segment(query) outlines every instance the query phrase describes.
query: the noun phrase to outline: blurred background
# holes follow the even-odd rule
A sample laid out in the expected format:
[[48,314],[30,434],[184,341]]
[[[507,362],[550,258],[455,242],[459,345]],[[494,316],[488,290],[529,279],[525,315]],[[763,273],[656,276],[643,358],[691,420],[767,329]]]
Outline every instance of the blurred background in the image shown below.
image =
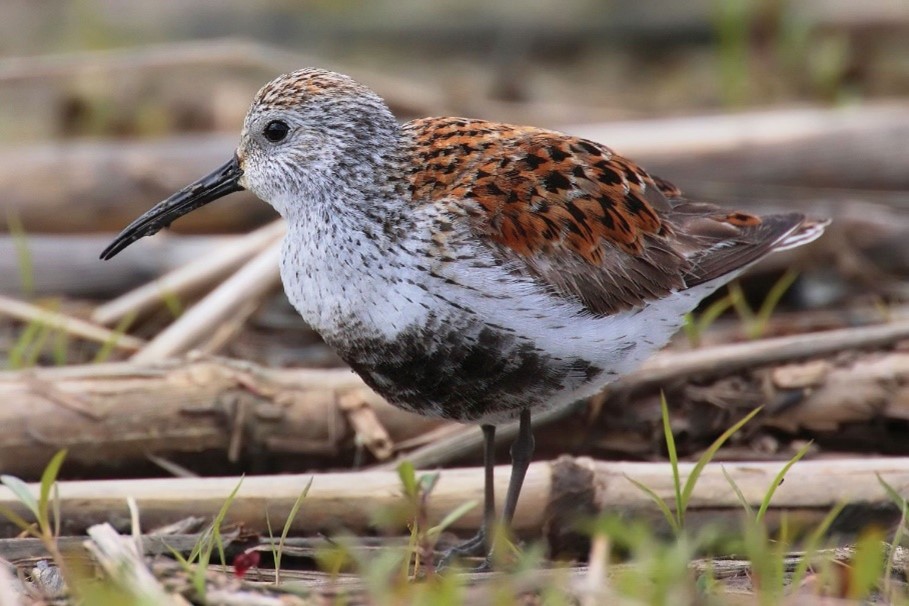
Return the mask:
[[[743,301],[756,310],[781,277],[791,282],[759,336],[868,324],[903,315],[909,264],[907,204],[909,200],[909,3],[905,0],[595,0],[297,1],[181,0],[3,0],[0,32],[0,291],[6,296],[151,339],[205,292],[161,297],[161,305],[131,318],[98,315],[103,304],[275,219],[269,206],[239,194],[178,221],[172,234],[144,240],[107,264],[96,257],[114,233],[147,208],[225,161],[233,149],[249,102],[258,88],[278,74],[308,65],[342,71],[376,89],[403,121],[418,116],[451,114],[561,129],[601,141],[679,186],[689,195],[755,211],[794,209],[836,220],[828,236],[814,246],[773,259],[742,284],[741,299],[730,298],[709,334],[696,326],[676,344],[681,348],[753,337],[743,326]],[[893,452],[905,451],[908,411],[863,403],[840,424],[820,423],[818,414],[777,422],[743,438],[738,456],[790,456],[792,443],[810,436],[837,448]],[[299,320],[276,287],[229,332],[201,349],[277,366],[333,367],[340,363]],[[9,370],[129,358],[130,350],[56,334],[5,303],[0,308],[0,356]],[[630,411],[626,395],[612,403],[600,401],[578,424],[592,427],[603,406],[615,408],[607,423],[580,446],[555,435],[546,449],[635,458],[660,456],[659,414],[654,394]],[[759,377],[735,378],[752,388],[751,399],[688,389],[676,395],[681,449],[695,451],[762,398]],[[351,431],[344,430],[326,456],[343,455],[342,467],[358,457]],[[792,388],[776,395],[780,410],[792,412]],[[684,415],[699,410],[695,423]]]

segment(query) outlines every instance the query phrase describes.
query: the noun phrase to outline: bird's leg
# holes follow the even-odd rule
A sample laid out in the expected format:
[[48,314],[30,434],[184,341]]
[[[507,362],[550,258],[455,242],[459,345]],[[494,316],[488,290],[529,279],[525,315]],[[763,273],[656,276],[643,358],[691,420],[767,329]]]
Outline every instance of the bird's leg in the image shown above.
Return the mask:
[[476,535],[470,539],[447,550],[440,561],[439,567],[446,567],[454,557],[476,555],[490,552],[492,535],[495,518],[494,474],[495,456],[495,425],[485,424],[481,426],[484,439],[484,515],[482,525]]
[[[509,532],[513,520],[518,500],[527,470],[531,461],[535,446],[535,441],[532,433],[530,409],[523,409],[520,414],[518,434],[511,447],[512,469],[502,516],[502,528]],[[485,562],[479,570],[491,569],[494,546],[489,549]]]
[[530,409],[523,409],[520,415],[518,435],[511,447],[512,471],[507,491],[502,518],[504,528],[510,528],[515,513],[516,507],[523,483],[525,477],[534,452],[535,442],[532,431]]

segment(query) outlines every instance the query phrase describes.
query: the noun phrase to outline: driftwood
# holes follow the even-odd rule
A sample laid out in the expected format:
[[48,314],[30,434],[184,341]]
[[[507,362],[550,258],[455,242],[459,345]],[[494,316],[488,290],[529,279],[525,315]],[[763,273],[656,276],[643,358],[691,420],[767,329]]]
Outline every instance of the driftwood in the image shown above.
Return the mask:
[[[0,59],[0,82],[7,86],[57,80],[63,81],[106,74],[117,79],[140,71],[146,75],[156,72],[167,75],[177,69],[186,68],[197,70],[208,68],[253,70],[260,70],[265,79],[306,66],[319,66],[349,74],[380,92],[396,112],[423,117],[446,107],[445,94],[434,87],[421,85],[413,81],[347,66],[253,41],[230,38],[218,40],[200,40],[152,45],[133,48],[78,52],[32,57],[8,57]],[[259,82],[249,91],[251,95],[264,82]],[[243,99],[243,113],[248,99]]]
[[611,387],[611,391],[635,391],[654,388],[671,381],[688,378],[692,376],[711,377],[727,375],[747,368],[806,358],[833,354],[845,350],[886,346],[905,339],[909,339],[909,319],[888,324],[832,330],[819,333],[794,335],[741,343],[737,343],[683,352],[667,352],[652,358],[643,365],[641,369],[625,376]]
[[27,323],[33,323],[46,326],[51,329],[61,331],[71,336],[104,344],[108,343],[113,347],[135,352],[145,345],[143,341],[134,337],[116,332],[76,317],[70,316],[55,310],[46,309],[35,305],[0,295],[0,316],[6,316]]
[[[66,534],[80,533],[93,524],[108,521],[125,530],[131,523],[126,498],[135,498],[143,527],[160,526],[193,515],[213,518],[233,490],[240,485],[224,523],[241,525],[248,530],[267,534],[266,509],[271,520],[284,520],[303,489],[312,481],[301,512],[290,525],[295,534],[311,534],[343,528],[359,534],[375,527],[377,512],[403,506],[400,480],[394,471],[372,471],[308,475],[252,476],[242,478],[193,478],[60,482],[59,487],[63,523]],[[554,461],[533,463],[528,472],[514,522],[515,530],[526,536],[546,536],[556,547],[567,534],[571,534],[579,517],[611,512],[650,516],[656,524],[666,524],[648,495],[629,480],[637,480],[671,503],[674,492],[671,469],[667,463],[604,462],[565,456]],[[831,529],[835,533],[849,531],[846,522],[872,523],[889,524],[899,519],[898,509],[892,507],[879,477],[903,493],[909,485],[909,458],[802,461],[790,469],[783,484],[777,488],[767,520],[771,529],[778,523],[781,510],[807,524],[818,523],[835,504],[844,501],[852,505],[849,519]],[[692,495],[685,520],[694,527],[706,524],[738,525],[743,507],[722,470],[732,477],[745,499],[754,507],[759,506],[783,462],[707,464]],[[426,507],[429,522],[436,523],[461,504],[471,501],[481,502],[484,476],[478,467],[443,470]],[[454,523],[453,530],[466,531],[477,528],[482,516],[481,507],[474,507]],[[0,487],[0,504],[28,516],[11,491]],[[496,490],[500,508],[508,477],[508,467],[496,468]],[[691,472],[693,464],[681,463],[682,480]],[[0,519],[4,532],[10,532],[9,523]],[[402,532],[405,528],[394,526],[384,530]]]
[[[604,142],[621,153],[635,158],[651,171],[697,193],[697,183],[719,181],[803,186],[820,185],[829,188],[908,189],[909,181],[904,167],[909,163],[909,152],[903,144],[909,134],[909,108],[904,106],[874,105],[854,110],[785,110],[717,117],[678,118],[641,122],[569,127],[571,132]],[[69,232],[106,230],[116,231],[156,202],[226,161],[238,141],[234,133],[177,137],[152,141],[85,142],[30,146],[0,151],[0,190],[4,191],[0,216],[0,230],[6,230],[6,212],[16,213],[28,231]],[[237,231],[265,222],[274,215],[267,205],[254,202],[251,193],[236,194],[210,208],[192,214],[175,224],[177,231],[192,232]]]
[[[4,191],[0,216],[0,231],[7,231],[7,212],[18,216],[26,232],[55,232],[60,233],[118,231],[154,204],[222,164],[235,152],[237,135],[214,135],[210,136],[193,136],[141,142],[65,142],[0,150],[0,191]],[[258,201],[247,191],[223,199],[216,207],[203,209],[176,223],[174,230],[208,233],[242,231],[271,220],[275,215],[269,206]]]
[[566,127],[569,132],[605,143],[620,153],[636,159],[652,173],[675,182],[685,190],[696,190],[699,183],[723,182],[736,184],[743,189],[749,185],[768,184],[833,188],[909,190],[909,175],[905,169],[909,162],[909,149],[905,144],[909,131],[909,107],[905,104],[881,104],[855,108],[774,110],[750,113],[640,121],[599,125],[582,125]]
[[126,316],[142,314],[161,304],[162,293],[171,293],[181,299],[214,282],[240,267],[251,257],[283,236],[285,229],[283,221],[278,221],[237,239],[229,244],[218,248],[176,269],[157,280],[97,307],[92,314],[92,320],[101,325],[113,325]]
[[[391,406],[367,390],[351,371],[269,370],[226,360],[176,360],[165,363],[139,366],[125,363],[49,368],[0,373],[0,428],[0,468],[3,472],[34,478],[55,450],[69,448],[69,460],[82,465],[123,464],[144,459],[147,453],[192,453],[213,449],[228,453],[231,460],[267,455],[304,456],[304,461],[351,452],[357,427],[365,447],[381,453],[387,451],[387,443],[375,443],[377,432],[366,431],[369,423],[381,426],[392,441],[411,439],[435,427],[439,422],[411,415]],[[343,396],[359,399],[360,407],[339,403]]]
[[[13,296],[65,296],[77,298],[106,298],[147,283],[157,277],[235,241],[238,236],[187,236],[173,237],[166,233],[143,241],[143,246],[128,248],[110,262],[101,263],[99,254],[110,242],[115,234],[41,234],[27,233],[24,238],[28,269],[24,269],[20,250],[14,238],[8,235],[0,235],[0,293]],[[26,282],[30,282],[29,292],[24,292],[22,272],[27,271]]]
[[[229,461],[264,453],[318,457],[353,452],[353,434],[381,461],[405,446],[419,448],[402,456],[422,466],[437,466],[478,452],[481,434],[476,427],[445,424],[408,414],[385,403],[348,370],[276,370],[219,358],[194,358],[142,365],[126,363],[0,373],[0,399],[11,403],[0,409],[0,469],[33,478],[56,449],[67,447],[72,460],[88,465],[102,461],[127,462],[145,457],[147,453],[175,454],[227,449]],[[626,451],[621,441],[610,446],[609,432],[618,430],[626,441],[634,437],[638,448],[649,448],[649,441],[640,437],[653,423],[653,400],[663,388],[676,412],[692,401],[709,409],[697,416],[724,421],[714,413],[726,410],[744,412],[763,403],[769,405],[761,423],[793,431],[822,431],[843,423],[909,419],[904,379],[909,377],[909,353],[873,351],[838,359],[838,351],[882,348],[909,337],[909,320],[882,325],[768,339],[682,352],[663,352],[589,402],[586,414],[568,408],[537,417],[537,424],[555,423],[537,435],[542,454],[575,451],[584,443],[609,438],[598,447]],[[514,424],[503,424],[497,436],[504,444],[513,437]],[[702,432],[706,439],[716,428],[705,422]]]
[[161,360],[185,353],[228,321],[242,323],[268,293],[281,285],[278,271],[281,249],[281,242],[273,242],[256,255],[193,307],[159,334],[131,359],[136,362],[149,362]]

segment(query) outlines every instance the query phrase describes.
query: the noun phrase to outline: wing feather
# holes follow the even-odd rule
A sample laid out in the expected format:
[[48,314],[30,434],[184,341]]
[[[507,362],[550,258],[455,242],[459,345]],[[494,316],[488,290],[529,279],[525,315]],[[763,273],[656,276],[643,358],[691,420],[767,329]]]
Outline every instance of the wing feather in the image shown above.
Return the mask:
[[457,118],[428,118],[407,123],[403,129],[413,140],[415,172],[409,178],[414,204],[453,203],[465,206],[474,234],[489,245],[504,262],[516,263],[553,292],[581,302],[590,312],[603,315],[644,306],[649,302],[740,269],[768,254],[792,236],[819,226],[796,213],[758,216],[685,200],[675,186],[648,174],[632,162],[600,144],[554,131]]

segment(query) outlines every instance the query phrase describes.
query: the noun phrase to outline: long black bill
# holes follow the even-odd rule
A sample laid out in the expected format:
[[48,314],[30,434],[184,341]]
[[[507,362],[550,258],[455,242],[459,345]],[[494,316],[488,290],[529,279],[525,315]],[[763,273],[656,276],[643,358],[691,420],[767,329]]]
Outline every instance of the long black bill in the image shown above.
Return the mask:
[[100,259],[109,260],[137,240],[156,233],[176,219],[208,203],[234,192],[244,190],[238,182],[243,173],[238,158],[235,154],[232,159],[224,165],[161,202],[127,226],[101,254]]

